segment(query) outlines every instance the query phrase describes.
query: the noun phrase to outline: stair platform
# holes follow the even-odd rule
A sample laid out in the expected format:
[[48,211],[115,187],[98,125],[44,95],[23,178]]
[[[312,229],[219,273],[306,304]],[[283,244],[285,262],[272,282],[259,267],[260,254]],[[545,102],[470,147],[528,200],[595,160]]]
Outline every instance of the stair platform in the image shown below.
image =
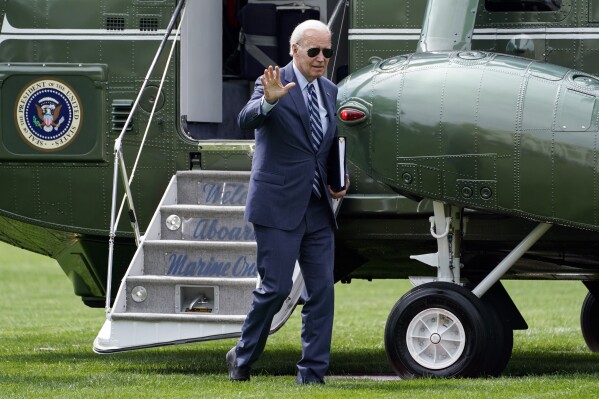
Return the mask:
[[[121,284],[116,299],[104,325],[94,342],[94,350],[98,353],[110,353],[157,346],[235,337],[239,335],[251,303],[253,290],[257,288],[258,278],[255,237],[252,224],[244,220],[245,202],[249,185],[250,172],[194,171],[179,171],[172,179],[156,211]],[[292,293],[274,319],[271,333],[281,327],[293,311],[303,288],[303,280],[297,264]]]

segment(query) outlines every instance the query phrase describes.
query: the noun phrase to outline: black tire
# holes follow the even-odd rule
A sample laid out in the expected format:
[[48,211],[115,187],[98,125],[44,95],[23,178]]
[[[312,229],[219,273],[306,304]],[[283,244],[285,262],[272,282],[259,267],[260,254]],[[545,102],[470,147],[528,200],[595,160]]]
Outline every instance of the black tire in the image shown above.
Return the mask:
[[510,360],[513,348],[513,331],[510,326],[501,319],[493,306],[485,302],[485,319],[487,323],[488,335],[488,349],[482,369],[480,371],[480,376],[486,376],[497,377],[501,375]]
[[[488,348],[485,359],[485,363],[480,371],[481,376],[497,377],[501,375],[508,363],[511,357],[513,349],[513,331],[511,323],[507,320],[501,317],[501,311],[506,309],[502,307],[501,296],[502,292],[508,295],[500,282],[498,282],[480,298],[485,308],[483,315],[487,324],[489,336]],[[482,278],[470,277],[470,283],[465,286],[469,290],[474,289],[482,280]]]
[[[484,373],[486,365],[485,357],[489,338],[489,328],[483,317],[485,308],[480,299],[464,288],[455,284],[442,282],[434,282],[419,286],[406,293],[396,304],[389,315],[385,330],[385,348],[390,363],[397,375],[404,379],[423,377],[476,377]],[[425,349],[420,352],[414,349],[416,345]],[[446,320],[439,326],[439,320]],[[434,321],[436,313],[439,319]]]
[[592,352],[599,352],[599,303],[593,294],[590,291],[586,296],[581,309],[581,328],[584,339],[587,345]]

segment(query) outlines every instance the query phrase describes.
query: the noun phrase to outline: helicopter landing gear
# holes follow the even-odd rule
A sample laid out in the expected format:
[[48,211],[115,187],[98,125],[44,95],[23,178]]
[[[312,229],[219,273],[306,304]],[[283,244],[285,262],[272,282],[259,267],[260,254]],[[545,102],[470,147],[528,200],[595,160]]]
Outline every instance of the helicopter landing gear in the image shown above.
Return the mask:
[[[434,201],[434,215],[431,219],[431,233],[438,243],[438,253],[411,257],[438,268],[436,278],[414,277],[409,278],[416,286],[402,297],[393,308],[388,318],[385,331],[385,346],[388,358],[395,372],[402,378],[431,377],[464,377],[499,376],[507,365],[513,349],[513,327],[526,325],[514,305],[509,316],[520,316],[521,323],[507,322],[518,318],[504,316],[506,298],[513,305],[508,294],[498,294],[497,285],[500,279],[531,246],[538,241],[552,225],[541,223],[530,233],[484,278],[471,291],[463,286],[460,276],[460,259],[462,231],[462,209]],[[595,322],[594,337],[599,339],[599,322]],[[595,312],[599,311],[599,306],[595,306]],[[482,301],[483,296],[491,290]]]

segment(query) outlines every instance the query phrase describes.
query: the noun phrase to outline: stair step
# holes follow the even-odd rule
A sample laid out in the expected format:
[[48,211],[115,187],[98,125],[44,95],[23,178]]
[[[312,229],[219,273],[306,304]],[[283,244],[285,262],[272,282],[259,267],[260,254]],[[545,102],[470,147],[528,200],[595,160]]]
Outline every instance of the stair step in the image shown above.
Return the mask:
[[144,276],[128,276],[126,280],[126,313],[186,314],[200,312],[209,314],[230,315],[244,315],[248,312],[252,293],[256,286],[256,279],[203,279],[184,277]]
[[177,185],[178,203],[183,204],[202,204],[220,206],[241,206],[245,205],[249,183],[250,172],[198,171],[179,171],[177,175],[178,184]]
[[169,205],[160,207],[161,215],[161,238],[170,240],[177,239],[201,241],[255,241],[253,225],[244,220],[244,206],[229,206],[185,205]]
[[190,277],[177,277],[165,276],[145,275],[143,276],[131,276],[127,277],[127,283],[141,284],[148,283],[159,285],[161,284],[166,285],[173,285],[177,284],[186,285],[219,285],[249,287],[253,289],[256,285],[256,278],[212,278]]
[[218,315],[193,313],[179,314],[165,314],[133,313],[113,313],[111,317],[114,320],[123,320],[146,321],[155,322],[162,321],[185,322],[197,322],[220,323],[242,323],[245,321],[246,315]]
[[144,274],[149,275],[184,277],[208,277],[231,278],[253,278],[257,277],[256,256],[256,242],[228,242],[194,241],[161,240],[159,241],[144,241]]

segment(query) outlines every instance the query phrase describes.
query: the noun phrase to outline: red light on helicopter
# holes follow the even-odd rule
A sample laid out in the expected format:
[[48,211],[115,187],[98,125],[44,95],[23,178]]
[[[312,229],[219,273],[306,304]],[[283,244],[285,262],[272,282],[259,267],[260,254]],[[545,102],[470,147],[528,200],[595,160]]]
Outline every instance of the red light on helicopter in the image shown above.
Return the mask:
[[365,118],[366,118],[366,113],[362,111],[354,108],[348,108],[341,110],[339,114],[341,120],[345,121],[346,122],[357,122]]

